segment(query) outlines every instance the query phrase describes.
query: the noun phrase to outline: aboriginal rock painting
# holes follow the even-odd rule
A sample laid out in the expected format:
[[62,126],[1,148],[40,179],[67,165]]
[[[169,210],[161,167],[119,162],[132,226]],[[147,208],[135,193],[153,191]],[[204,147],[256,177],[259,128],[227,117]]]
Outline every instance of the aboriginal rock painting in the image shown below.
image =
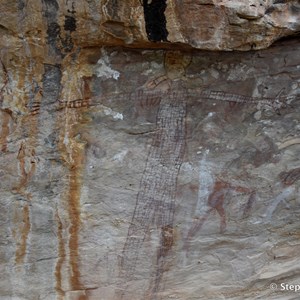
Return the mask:
[[150,294],[155,294],[159,287],[160,280],[164,270],[166,258],[174,243],[174,222],[175,204],[176,186],[178,173],[183,160],[185,142],[186,124],[185,126],[186,104],[179,94],[173,93],[169,93],[167,97],[161,98],[156,121],[157,129],[150,148],[145,169],[140,183],[140,187],[134,212],[125,245],[122,253],[121,266],[121,275],[128,280],[132,279],[142,246],[146,236],[149,232],[149,226],[155,224],[161,231],[160,244],[157,251],[155,280],[151,289]]
[[225,181],[226,175],[222,179],[218,178],[214,179],[214,174],[211,174],[209,168],[205,167],[207,152],[206,152],[200,164],[199,171],[199,181],[198,198],[192,224],[188,231],[185,241],[184,248],[187,252],[189,249],[189,242],[197,235],[208,218],[212,214],[216,212],[220,220],[220,234],[225,232],[227,223],[226,218],[225,204],[224,202],[225,198],[230,198],[233,192],[239,195],[244,194],[249,195],[249,198],[245,206],[243,215],[246,216],[250,213],[254,202],[256,198],[256,192],[247,186],[239,186]]
[[[215,91],[185,90],[177,91],[172,90],[172,83],[168,78],[161,81],[167,83],[170,88],[165,91],[149,91],[140,90],[127,96],[136,103],[135,118],[147,118],[147,108],[156,111],[156,128],[152,131],[153,137],[143,175],[141,179],[135,207],[120,261],[120,277],[123,278],[121,291],[118,295],[117,299],[127,299],[129,289],[127,284],[134,279],[135,271],[140,259],[145,257],[143,246],[152,225],[160,230],[160,241],[157,247],[155,271],[149,286],[144,292],[144,299],[157,299],[164,272],[168,269],[168,257],[175,245],[175,232],[174,219],[176,207],[177,179],[181,166],[184,161],[186,138],[186,129],[187,99],[192,98],[199,102],[210,100],[234,103],[256,104],[266,105],[275,111],[279,111],[296,98],[289,96],[284,97],[280,95],[274,99],[263,99]],[[242,217],[246,218],[250,215],[257,198],[256,189],[246,184],[237,184],[226,181],[226,175],[216,176],[211,170],[205,169],[208,151],[200,162],[198,195],[195,195],[196,208],[191,225],[184,238],[184,249],[188,250],[190,241],[198,234],[208,218],[216,213],[219,220],[219,230],[221,234],[225,232],[227,223],[224,200],[229,198],[232,194],[245,196],[247,200],[242,208]],[[269,215],[290,191],[288,190],[283,195],[279,194],[268,211]],[[290,182],[289,178],[298,178],[299,173],[295,171],[286,176],[286,181]]]
[[[114,299],[134,299],[138,292],[140,299],[164,299],[163,293],[168,283],[169,270],[176,267],[174,261],[177,251],[187,256],[181,257],[184,264],[194,257],[188,253],[196,252],[193,246],[203,235],[207,234],[207,228],[213,225],[213,233],[222,236],[230,232],[231,220],[246,220],[251,217],[257,204],[263,196],[263,192],[256,187],[254,175],[243,167],[247,165],[253,170],[267,163],[277,163],[274,155],[279,153],[281,147],[289,147],[288,141],[278,147],[269,136],[263,134],[249,141],[241,135],[231,154],[227,149],[227,157],[223,158],[223,151],[211,148],[213,138],[226,144],[227,137],[231,137],[235,127],[247,127],[248,123],[242,124],[240,115],[244,114],[248,118],[252,118],[255,111],[270,111],[275,116],[290,108],[299,97],[285,88],[276,88],[273,97],[255,97],[246,92],[242,94],[222,90],[218,90],[218,84],[200,85],[188,85],[186,70],[191,63],[191,57],[183,56],[178,59],[178,53],[168,52],[164,58],[163,70],[154,80],[141,79],[136,89],[131,93],[117,88],[114,94],[105,93],[112,88],[111,83],[102,82],[102,96],[93,97],[93,87],[86,77],[83,85],[86,92],[81,101],[68,102],[60,101],[60,107],[76,108],[85,107],[91,109],[112,107],[111,112],[112,120],[107,119],[107,126],[118,126],[112,110],[122,111],[121,129],[137,138],[138,148],[146,141],[148,148],[147,159],[142,168],[142,173],[134,199],[127,202],[134,203],[131,216],[125,216],[128,224],[122,236],[127,233],[115,263],[117,282]],[[295,181],[299,178],[298,168],[281,173],[277,182],[283,189],[274,191],[274,199],[266,199],[261,224],[271,218],[277,207],[296,193]],[[191,192],[185,195],[181,193],[182,165],[189,164],[198,170],[191,181],[187,185]],[[218,128],[211,135],[204,130],[202,126],[211,126]],[[200,160],[196,154],[195,147],[203,147]],[[177,226],[178,218],[183,222],[182,226]],[[295,139],[289,143],[299,143]],[[180,208],[186,212],[177,212]],[[231,133],[226,136],[226,129]]]
[[274,197],[266,209],[266,211],[264,214],[264,221],[269,223],[271,219],[273,214],[279,205],[280,203],[284,203],[285,206],[289,208],[288,200],[292,199],[294,197],[295,199],[297,193],[297,189],[294,183],[300,179],[300,168],[295,168],[288,171],[284,171],[279,174],[279,182],[275,185],[278,185],[281,191]]

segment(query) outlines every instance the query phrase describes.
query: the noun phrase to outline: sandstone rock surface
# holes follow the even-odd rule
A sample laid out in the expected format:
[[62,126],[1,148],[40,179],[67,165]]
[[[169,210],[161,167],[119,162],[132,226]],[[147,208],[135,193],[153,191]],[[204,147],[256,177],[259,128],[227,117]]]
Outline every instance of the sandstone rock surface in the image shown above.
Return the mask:
[[156,47],[165,48],[185,46],[208,50],[245,50],[266,48],[279,38],[299,33],[300,27],[300,5],[298,0],[285,1],[275,0],[154,0],[106,0],[72,1],[54,0],[32,1],[20,0],[16,1],[2,0],[0,4],[0,15],[1,45],[12,43],[17,46],[26,40],[31,44],[43,48],[47,42],[54,44],[66,54],[75,47],[85,48],[103,45],[122,45],[130,47]]
[[[281,284],[299,285],[300,144],[300,44],[298,39],[283,40],[264,50],[241,52],[194,51],[176,43],[204,49],[243,50],[266,47],[276,39],[299,30],[298,1],[256,1],[247,6],[245,1],[168,1],[164,9],[168,43],[164,40],[166,31],[145,24],[142,4],[138,1],[20,1],[1,1],[0,6],[0,167],[0,298],[4,300],[82,300],[177,299],[181,300],[254,299],[297,299],[298,293],[281,289]],[[148,40],[150,30],[152,40],[159,34],[163,38],[160,43]],[[169,49],[131,49],[127,47],[157,47]],[[213,35],[220,29],[227,30],[228,35]],[[278,290],[270,290],[270,284],[277,284]],[[223,22],[225,15],[231,22]]]

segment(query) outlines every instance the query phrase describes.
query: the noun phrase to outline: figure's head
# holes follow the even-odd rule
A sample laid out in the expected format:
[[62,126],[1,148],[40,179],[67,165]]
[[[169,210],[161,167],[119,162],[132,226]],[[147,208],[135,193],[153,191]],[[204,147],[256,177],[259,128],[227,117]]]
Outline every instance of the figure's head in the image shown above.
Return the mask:
[[168,78],[172,80],[180,79],[184,76],[186,68],[190,64],[191,60],[191,56],[180,51],[166,51],[164,61],[165,68],[167,75]]

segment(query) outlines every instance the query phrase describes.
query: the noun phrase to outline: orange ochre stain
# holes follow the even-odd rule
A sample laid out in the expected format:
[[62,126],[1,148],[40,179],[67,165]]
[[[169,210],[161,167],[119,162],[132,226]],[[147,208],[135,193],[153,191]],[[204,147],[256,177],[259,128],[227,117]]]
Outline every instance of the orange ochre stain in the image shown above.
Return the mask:
[[[84,291],[85,289],[82,285],[80,281],[81,276],[80,272],[78,258],[79,260],[79,251],[78,247],[79,241],[79,233],[81,224],[80,209],[80,203],[81,185],[82,181],[81,179],[83,164],[84,157],[84,153],[83,148],[74,146],[71,154],[73,161],[69,169],[69,179],[68,202],[68,211],[70,223],[69,232],[69,261],[71,274],[69,279],[70,285],[71,290],[76,291]],[[76,300],[86,300],[88,299],[87,295],[80,295]]]
[[[33,148],[30,152],[26,147],[26,143],[22,142],[19,150],[17,158],[19,162],[20,174],[20,178],[18,186],[16,187],[16,191],[21,195],[23,195],[29,202],[31,198],[31,194],[24,191],[28,184],[29,179],[32,177],[35,172],[36,166],[35,155],[35,151]],[[24,262],[25,254],[26,256],[27,242],[28,236],[31,229],[30,217],[29,204],[27,203],[23,208],[23,212],[22,221],[23,225],[18,227],[21,241],[17,242],[17,247],[15,256],[15,260],[16,264],[20,264]],[[26,168],[26,163],[25,159],[28,158],[28,153],[30,158],[30,164],[27,171]],[[14,230],[16,237],[17,235],[16,230]],[[16,224],[20,221],[16,220]]]
[[174,236],[175,234],[174,229],[172,225],[167,225],[163,227],[161,233],[161,247],[160,256],[163,257],[167,256],[171,249],[174,244]]
[[20,264],[24,262],[24,259],[26,254],[27,244],[27,239],[31,228],[30,217],[29,206],[27,203],[23,208],[23,222],[21,230],[20,229],[21,234],[20,243],[19,241],[15,256],[15,262],[16,264]]
[[[24,115],[21,119],[21,125],[24,130],[24,134],[28,136],[27,140],[22,142],[19,149],[17,158],[19,163],[19,168],[20,172],[19,181],[15,190],[29,201],[31,198],[31,194],[25,191],[31,178],[35,172],[36,168],[35,150],[36,141],[36,137],[39,131],[38,124],[38,115],[33,118],[29,115]],[[17,225],[15,229],[13,229],[13,233],[16,238],[19,236],[19,242],[17,239],[17,247],[15,257],[16,264],[20,264],[24,262],[27,249],[27,244],[28,236],[31,230],[29,202],[27,202],[22,210],[22,215],[15,220],[16,224],[20,224],[20,218],[22,218],[22,225]],[[33,86],[34,79],[35,75],[39,73],[33,67],[32,69],[31,61],[25,59],[23,63],[26,71],[18,70],[15,76],[17,83],[18,91],[22,91],[21,93],[17,93],[16,96],[18,99],[16,106],[24,112],[24,108],[29,100],[29,94],[27,91],[28,87]],[[1,149],[3,152],[7,151],[7,137],[9,134],[9,126],[10,118],[12,118],[12,112],[5,110],[4,118],[2,123],[1,134]],[[43,66],[40,62],[39,67]],[[5,73],[7,74],[6,69],[4,69]]]
[[2,124],[0,140],[1,150],[2,152],[6,152],[7,150],[7,138],[9,134],[9,129],[10,115],[6,112],[2,112]]
[[58,245],[58,258],[55,270],[56,284],[56,290],[58,294],[59,298],[59,300],[63,300],[65,293],[62,287],[62,267],[65,260],[66,253],[65,252],[63,237],[63,225],[59,216],[58,211],[56,211],[56,217],[58,225],[57,229]]
[[22,142],[19,150],[18,155],[19,164],[21,175],[20,181],[18,187],[16,188],[18,192],[21,192],[23,188],[27,186],[29,180],[33,175],[35,172],[36,166],[36,162],[34,158],[35,156],[35,151],[33,148],[29,154],[30,156],[30,166],[28,171],[26,171],[26,164],[25,159],[28,154],[28,151],[24,142]]
[[[79,292],[76,297],[73,293],[72,297],[77,300],[85,300],[89,298],[85,293],[85,289],[80,280],[81,277],[79,265],[79,235],[81,227],[81,206],[80,202],[81,196],[82,174],[84,166],[85,152],[85,142],[78,139],[81,135],[80,130],[85,126],[83,125],[89,121],[85,119],[84,113],[87,107],[76,107],[76,109],[66,106],[61,112],[58,125],[61,129],[60,136],[60,140],[58,147],[63,161],[68,170],[68,174],[67,185],[64,198],[69,221],[68,228],[68,242],[65,248],[66,256],[66,261],[68,262],[69,272],[69,284],[68,291],[73,292]],[[61,283],[61,275],[57,277],[57,285],[62,291]],[[58,259],[56,271],[60,269],[60,261]],[[65,123],[65,127],[61,127],[61,122]]]
[[[68,240],[69,259],[70,275],[69,279],[70,289],[74,291],[84,290],[80,281],[81,276],[79,266],[79,251],[78,247],[79,241],[79,235],[81,224],[81,218],[80,199],[82,179],[82,171],[84,163],[84,148],[81,143],[74,140],[73,139],[70,143],[68,151],[70,159],[68,162],[69,176],[68,188],[67,193],[67,208],[69,219],[69,242]],[[80,299],[86,299],[85,296],[80,296]],[[72,128],[71,131],[73,133],[74,128]]]
[[91,99],[92,95],[91,88],[90,90],[90,85],[91,77],[83,76],[83,98],[84,100],[88,100]]
[[70,281],[71,288],[74,290],[78,290],[81,289],[80,279],[80,273],[78,265],[78,243],[79,237],[78,237],[80,226],[80,174],[81,168],[80,163],[81,159],[75,154],[73,157],[74,163],[71,167],[69,177],[70,177],[69,182],[68,209],[70,222],[69,233],[69,244],[70,266],[71,270]]
[[20,185],[21,186],[25,185],[27,182],[27,174],[25,168],[25,159],[26,155],[25,150],[25,143],[22,142],[19,150],[18,157],[20,169],[21,174]]

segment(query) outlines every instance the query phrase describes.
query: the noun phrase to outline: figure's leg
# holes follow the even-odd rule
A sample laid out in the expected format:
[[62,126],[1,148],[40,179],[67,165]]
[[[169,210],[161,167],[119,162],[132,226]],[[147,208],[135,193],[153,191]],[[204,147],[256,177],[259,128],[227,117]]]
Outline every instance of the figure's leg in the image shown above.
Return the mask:
[[189,240],[195,236],[196,234],[201,228],[207,218],[207,213],[205,216],[195,219],[194,218],[193,224],[188,233],[187,238]]
[[216,208],[217,211],[220,216],[221,220],[220,221],[220,233],[223,233],[225,231],[226,227],[226,216],[225,211],[222,205],[218,205]]
[[188,251],[189,249],[189,245],[191,240],[200,230],[207,219],[212,210],[211,208],[205,215],[199,218],[194,219],[193,223],[191,227],[188,232],[187,237],[184,244],[184,250]]

